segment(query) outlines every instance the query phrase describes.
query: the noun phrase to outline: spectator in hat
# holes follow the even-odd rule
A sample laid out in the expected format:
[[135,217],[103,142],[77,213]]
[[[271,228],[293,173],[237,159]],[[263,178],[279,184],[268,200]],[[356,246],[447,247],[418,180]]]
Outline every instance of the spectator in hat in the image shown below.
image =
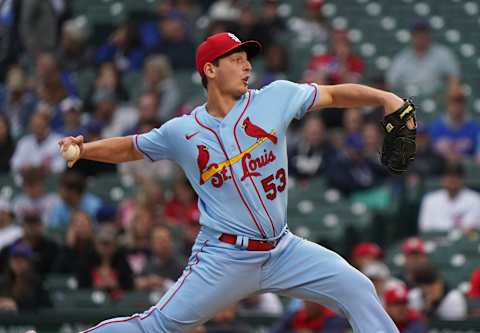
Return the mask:
[[6,274],[0,280],[0,312],[5,311],[25,312],[32,311],[50,306],[49,295],[43,287],[41,278],[35,270],[34,262],[35,254],[29,245],[23,243],[19,243],[12,247],[9,252],[8,267]]
[[447,164],[442,177],[442,189],[437,190],[426,194],[423,198],[421,204],[419,218],[419,228],[421,232],[436,231],[449,231],[456,228],[462,230],[467,231],[480,228],[480,195],[476,192],[465,187],[464,184],[465,170],[461,164]]
[[73,73],[78,71],[87,69],[94,63],[93,54],[93,50],[89,47],[88,42],[89,33],[87,25],[88,23],[86,18],[80,16],[65,21],[62,26],[60,40],[60,44],[57,51],[57,56],[61,70],[66,72]]
[[138,97],[147,93],[151,93],[155,95],[157,99],[157,113],[156,113],[161,121],[166,121],[175,116],[179,101],[179,91],[170,62],[166,56],[160,54],[156,54],[147,58],[143,67],[142,76],[139,85],[134,87],[134,96],[137,100]]
[[364,151],[364,145],[361,137],[352,136],[347,138],[344,151],[338,154],[331,162],[326,174],[328,183],[333,187],[339,190],[344,194],[347,195],[364,190],[370,189],[381,184],[385,181],[387,174],[384,168],[377,163],[366,158]]
[[291,148],[288,155],[289,159],[289,174],[295,178],[304,179],[310,179],[324,174],[330,161],[334,157],[334,152],[331,148],[326,136],[326,130],[323,122],[320,117],[314,114],[309,114],[303,124],[302,133],[301,137]]
[[94,112],[97,106],[96,103],[95,94],[99,91],[105,91],[112,92],[114,97],[113,98],[115,102],[128,102],[130,96],[123,83],[120,71],[116,68],[114,62],[103,62],[97,69],[95,76],[95,80],[93,86],[91,86],[87,93],[86,102],[86,109],[91,110]]
[[350,43],[348,39],[347,31],[341,30],[333,30],[330,35],[330,50],[325,54],[315,56],[311,59],[307,70],[304,74],[304,82],[314,82],[320,84],[330,84],[353,83],[357,83],[361,81],[363,74],[363,60],[352,52]]
[[440,91],[443,86],[447,86],[448,91],[453,91],[458,89],[460,72],[458,61],[452,51],[445,46],[431,42],[431,30],[427,21],[419,20],[414,23],[411,28],[411,45],[395,56],[389,69],[386,74],[387,82],[391,89],[404,96],[431,95]]
[[136,71],[140,69],[145,56],[145,52],[141,45],[138,34],[138,30],[136,25],[129,22],[125,22],[118,27],[112,34],[107,42],[100,46],[96,53],[96,63],[99,65],[105,62],[114,62],[116,67],[122,72]]
[[465,297],[462,292],[456,289],[451,289],[445,282],[437,268],[431,265],[427,265],[418,269],[415,274],[415,283],[419,289],[411,291],[409,296],[412,306],[416,306],[428,319],[435,318],[443,320],[464,320],[467,315],[467,305]]
[[399,277],[405,284],[409,288],[413,288],[415,285],[414,277],[417,270],[423,267],[428,264],[428,257],[426,253],[425,246],[423,240],[417,237],[411,237],[404,241],[401,248],[405,261],[402,272]]
[[150,244],[151,248],[151,255],[142,270],[135,278],[135,288],[141,290],[149,290],[156,289],[163,290],[174,283],[180,276],[183,270],[183,267],[187,259],[180,255],[174,248],[171,232],[167,227],[158,225],[153,228]]
[[463,92],[460,90],[447,94],[447,108],[446,113],[431,123],[430,132],[433,146],[436,152],[451,162],[457,161],[466,158],[478,158],[480,161],[480,146],[478,141],[480,134],[480,125],[469,117],[467,110],[467,98]]
[[10,123],[6,115],[0,113],[0,156],[2,156],[0,163],[0,174],[7,174],[10,170],[10,160],[14,153],[15,149],[15,143],[11,131]]
[[59,192],[61,200],[53,207],[52,212],[48,220],[47,225],[49,228],[58,229],[66,229],[71,221],[72,213],[77,210],[81,210],[87,213],[90,217],[95,218],[98,211],[101,208],[102,204],[101,200],[95,195],[86,191],[86,185],[87,185],[85,176],[74,170],[69,170],[61,175],[59,182]]
[[4,199],[0,199],[0,251],[5,248],[8,247],[23,236],[23,231],[21,227],[17,224],[15,220],[15,216],[13,211],[12,206],[9,202]]
[[57,132],[63,136],[77,136],[82,134],[83,121],[82,116],[82,108],[83,104],[81,100],[75,97],[67,97],[60,103],[59,108],[61,115],[62,120]]
[[30,126],[31,134],[22,137],[18,142],[14,153],[10,162],[12,170],[16,172],[20,172],[27,167],[36,166],[42,166],[52,173],[60,173],[65,169],[66,164],[59,151],[58,146],[58,142],[61,137],[51,131],[49,124],[50,118],[48,114],[40,110],[33,115],[30,122]]
[[400,332],[401,333],[426,333],[428,330],[427,324],[419,313],[408,305],[408,291],[406,287],[401,284],[393,285],[386,289],[384,296],[384,302],[386,311],[395,323]]
[[345,333],[349,331],[349,326],[347,321],[326,307],[322,305],[312,302],[304,301],[302,306],[297,310],[295,312],[286,314],[274,327],[270,332],[273,333],[313,332],[324,333]]
[[9,252],[13,246],[20,244],[24,244],[30,247],[33,252],[35,257],[34,264],[35,272],[39,274],[43,279],[49,272],[51,272],[53,263],[58,253],[58,244],[48,238],[45,233],[45,228],[42,222],[41,216],[36,212],[31,212],[22,217],[22,226],[23,236],[17,240],[14,244],[0,251],[0,272],[2,272],[7,266]]
[[100,226],[95,237],[95,250],[94,254],[82,262],[81,266],[77,267],[77,272],[76,276],[80,288],[87,288],[101,290],[110,293],[111,297],[116,299],[125,291],[133,288],[133,275],[123,250],[119,247],[117,229],[112,225],[106,224]]
[[46,187],[47,171],[41,166],[37,167],[30,167],[23,170],[21,174],[22,180],[22,192],[15,197],[13,201],[13,208],[15,213],[19,220],[23,220],[24,216],[32,213],[36,213],[40,215],[44,225],[47,225],[47,221],[53,208],[60,200],[58,194],[54,193],[48,193]]
[[351,260],[353,266],[360,270],[361,270],[369,264],[381,261],[383,257],[383,252],[377,244],[369,242],[364,242],[356,245],[352,251]]

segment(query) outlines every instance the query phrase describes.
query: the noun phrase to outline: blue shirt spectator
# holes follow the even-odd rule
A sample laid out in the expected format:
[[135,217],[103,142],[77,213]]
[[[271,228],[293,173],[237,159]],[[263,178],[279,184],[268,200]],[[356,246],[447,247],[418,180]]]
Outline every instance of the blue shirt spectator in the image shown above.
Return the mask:
[[473,157],[479,153],[478,141],[480,133],[480,127],[478,123],[468,118],[465,108],[466,102],[465,95],[459,92],[449,95],[446,115],[433,122],[430,129],[431,138],[434,149],[443,156],[449,160],[455,160],[462,157]]

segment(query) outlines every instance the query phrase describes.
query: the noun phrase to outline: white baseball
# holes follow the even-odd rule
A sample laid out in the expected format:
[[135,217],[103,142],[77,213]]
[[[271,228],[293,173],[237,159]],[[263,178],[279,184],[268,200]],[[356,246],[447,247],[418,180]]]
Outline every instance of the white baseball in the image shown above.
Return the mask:
[[80,147],[76,144],[70,144],[65,151],[62,151],[62,154],[65,160],[69,161],[73,161],[79,158],[80,154]]

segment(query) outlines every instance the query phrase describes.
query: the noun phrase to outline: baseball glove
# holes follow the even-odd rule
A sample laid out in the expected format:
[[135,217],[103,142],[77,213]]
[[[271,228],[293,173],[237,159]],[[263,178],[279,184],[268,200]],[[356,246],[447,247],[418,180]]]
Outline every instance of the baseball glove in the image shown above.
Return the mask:
[[[415,159],[416,149],[416,128],[415,107],[411,99],[404,99],[405,102],[399,109],[385,117],[381,124],[385,132],[381,155],[381,162],[392,174],[399,175],[407,171],[409,164]],[[407,123],[411,118],[415,127],[411,129],[407,127]]]

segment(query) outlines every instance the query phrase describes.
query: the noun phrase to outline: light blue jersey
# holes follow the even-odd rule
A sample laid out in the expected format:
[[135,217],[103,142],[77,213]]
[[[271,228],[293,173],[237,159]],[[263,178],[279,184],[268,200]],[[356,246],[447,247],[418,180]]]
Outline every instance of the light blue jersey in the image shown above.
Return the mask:
[[317,84],[299,84],[287,81],[277,81],[259,90],[250,90],[239,99],[224,119],[217,119],[208,113],[205,105],[199,106],[188,115],[170,120],[161,127],[145,134],[133,136],[136,148],[153,161],[161,159],[170,159],[180,164],[199,197],[200,223],[217,231],[256,238],[276,238],[286,225],[288,171],[285,136],[287,128],[293,118],[300,119],[312,106],[320,93]]
[[[286,229],[286,221],[288,173],[285,136],[287,128],[293,118],[301,118],[314,104],[321,92],[316,84],[298,84],[287,81],[277,81],[260,90],[250,90],[240,98],[224,119],[217,119],[208,113],[205,105],[196,108],[191,114],[171,120],[158,129],[133,137],[135,147],[151,160],[168,159],[179,162],[198,195],[202,226],[194,244],[189,261],[182,275],[154,307],[142,314],[106,320],[87,330],[83,333],[111,333],[115,332],[138,333],[168,333],[187,332],[192,328],[203,323],[228,306],[254,294],[269,292],[310,300],[326,305],[345,316],[356,333],[399,333],[394,323],[385,312],[372,284],[367,278],[338,255],[319,245],[298,237]],[[269,250],[248,250],[249,240],[263,238],[276,239],[274,247]],[[235,244],[222,241],[224,234],[237,235]]]

